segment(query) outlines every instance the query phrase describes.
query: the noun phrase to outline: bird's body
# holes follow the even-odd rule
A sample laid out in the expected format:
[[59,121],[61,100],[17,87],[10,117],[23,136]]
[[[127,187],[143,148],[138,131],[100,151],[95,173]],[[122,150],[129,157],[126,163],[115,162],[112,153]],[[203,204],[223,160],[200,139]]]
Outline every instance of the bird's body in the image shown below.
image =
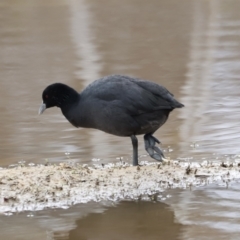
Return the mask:
[[[101,130],[107,133],[119,136],[128,136],[135,139],[135,135],[145,134],[145,148],[147,140],[150,144],[150,148],[157,148],[154,143],[159,141],[152,136],[155,131],[165,123],[170,112],[175,108],[180,108],[184,106],[174,99],[173,95],[164,87],[155,83],[126,76],[118,75],[111,75],[95,81],[85,88],[80,94],[73,89],[63,84],[58,83],[48,86],[43,93],[43,101],[46,105],[46,108],[54,106],[60,107],[64,116],[76,127],[92,128]],[[153,155],[149,154],[156,159]],[[159,157],[157,160],[161,160]]]

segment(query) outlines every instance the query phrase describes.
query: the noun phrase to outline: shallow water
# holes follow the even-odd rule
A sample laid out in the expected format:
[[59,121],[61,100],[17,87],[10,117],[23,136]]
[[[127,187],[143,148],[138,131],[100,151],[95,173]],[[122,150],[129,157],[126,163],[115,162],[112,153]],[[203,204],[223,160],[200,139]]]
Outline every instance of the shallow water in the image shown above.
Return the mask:
[[[174,111],[167,122],[155,135],[162,143],[167,156],[174,158],[189,158],[199,162],[205,159],[218,160],[234,158],[239,152],[240,124],[239,95],[240,83],[239,79],[240,67],[240,17],[239,12],[240,2],[236,0],[223,1],[187,0],[112,1],[60,0],[35,0],[13,1],[1,0],[0,5],[0,111],[0,151],[1,167],[23,161],[43,164],[47,158],[51,163],[69,159],[83,163],[91,163],[98,158],[102,162],[115,162],[121,157],[130,162],[132,149],[130,139],[112,136],[96,130],[82,129],[75,129],[66,121],[58,109],[49,109],[42,116],[37,115],[43,88],[54,82],[65,82],[80,91],[92,81],[102,76],[116,73],[135,76],[157,82],[168,88],[186,107]],[[237,203],[238,186],[231,186],[227,189],[215,187],[193,191],[183,191],[170,193],[173,197],[168,199],[163,203],[122,203],[113,208],[94,205],[102,214],[95,214],[92,205],[87,204],[74,207],[67,210],[52,210],[35,213],[34,217],[27,217],[28,213],[10,216],[2,216],[0,231],[5,233],[5,239],[33,239],[31,234],[40,233],[35,239],[102,239],[139,238],[153,233],[148,239],[228,239],[237,239],[239,220]],[[139,137],[140,143],[139,151],[142,156],[146,154],[143,146],[142,137]],[[125,213],[129,222],[125,223],[118,215]],[[204,214],[202,209],[210,209],[210,215]],[[122,230],[127,228],[124,224],[131,226],[129,231]],[[152,160],[145,156],[142,159]],[[99,231],[91,231],[92,227]]]

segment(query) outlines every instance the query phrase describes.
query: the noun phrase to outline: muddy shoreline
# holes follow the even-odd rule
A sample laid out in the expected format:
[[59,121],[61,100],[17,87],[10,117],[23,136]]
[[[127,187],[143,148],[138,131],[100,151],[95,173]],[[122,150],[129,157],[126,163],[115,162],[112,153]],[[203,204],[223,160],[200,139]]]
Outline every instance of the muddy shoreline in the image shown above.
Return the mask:
[[221,163],[217,162],[206,162],[201,163],[191,162],[171,161],[166,164],[142,162],[140,166],[136,167],[123,163],[90,166],[86,165],[67,163],[63,163],[56,165],[19,166],[15,168],[0,170],[0,213],[9,212],[14,212],[30,210],[40,210],[48,207],[55,208],[67,207],[79,203],[84,203],[92,201],[100,201],[105,200],[114,201],[118,201],[126,199],[137,200],[143,197],[152,200],[162,200],[157,198],[157,194],[169,188],[188,188],[196,186],[202,186],[213,183],[227,184],[231,181],[240,180],[240,165],[237,161]]

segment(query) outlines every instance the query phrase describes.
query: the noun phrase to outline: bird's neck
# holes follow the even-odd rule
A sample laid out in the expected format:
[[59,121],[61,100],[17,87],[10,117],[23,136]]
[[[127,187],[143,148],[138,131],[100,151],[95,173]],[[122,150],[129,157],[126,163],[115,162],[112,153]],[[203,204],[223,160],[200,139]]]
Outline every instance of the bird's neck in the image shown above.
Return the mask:
[[61,108],[61,109],[63,113],[66,112],[73,107],[77,105],[80,100],[80,96],[79,93],[72,88],[68,87],[69,88],[65,89],[64,93],[61,94],[58,98],[58,107]]
[[70,88],[69,91],[65,92],[63,96],[62,94],[61,102],[59,105],[63,114],[67,119],[70,123],[76,127],[78,127],[78,125],[75,121],[75,120],[74,116],[79,112],[75,109],[77,109],[80,103],[81,96],[80,95],[80,94],[73,89]]

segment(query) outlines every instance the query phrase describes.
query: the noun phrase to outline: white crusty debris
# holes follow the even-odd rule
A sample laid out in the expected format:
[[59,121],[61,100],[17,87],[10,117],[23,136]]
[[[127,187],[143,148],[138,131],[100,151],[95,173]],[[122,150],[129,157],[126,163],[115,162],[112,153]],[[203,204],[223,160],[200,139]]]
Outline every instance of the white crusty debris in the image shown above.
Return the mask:
[[130,199],[135,200],[140,198],[144,195],[153,195],[163,191],[168,188],[186,188],[220,182],[227,183],[240,178],[240,164],[237,162],[227,163],[207,162],[201,163],[191,162],[171,161],[166,164],[156,163],[141,162],[141,166],[134,167],[125,163],[89,166],[85,165],[67,163],[63,163],[56,165],[42,166],[44,165],[26,166],[22,165],[15,168],[0,170],[0,212],[12,212],[30,210],[40,210],[47,207],[64,207],[79,203],[83,203],[91,201],[97,201],[106,200],[117,201],[125,199]]

